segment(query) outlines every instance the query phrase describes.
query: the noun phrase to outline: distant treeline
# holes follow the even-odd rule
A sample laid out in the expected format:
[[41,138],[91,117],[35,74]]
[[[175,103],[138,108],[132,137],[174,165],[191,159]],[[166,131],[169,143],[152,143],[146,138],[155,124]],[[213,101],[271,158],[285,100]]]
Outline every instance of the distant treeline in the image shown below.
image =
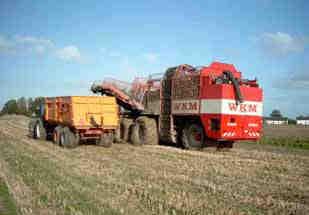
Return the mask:
[[42,97],[32,98],[28,98],[22,97],[18,99],[12,99],[6,102],[3,107],[0,113],[0,115],[11,114],[15,114],[24,115],[28,116],[39,115],[39,109],[40,105],[43,101],[43,99]]

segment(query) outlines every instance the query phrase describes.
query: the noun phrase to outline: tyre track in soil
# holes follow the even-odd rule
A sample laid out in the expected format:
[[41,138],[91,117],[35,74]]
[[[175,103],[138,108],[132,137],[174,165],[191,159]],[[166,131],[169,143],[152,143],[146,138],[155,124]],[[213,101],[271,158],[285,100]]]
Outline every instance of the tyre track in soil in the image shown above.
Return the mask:
[[[69,167],[75,167],[75,171],[80,175],[81,171],[87,174],[91,174],[97,172],[97,176],[102,174],[98,174],[98,169],[96,168],[100,163],[105,161],[105,160],[101,153],[101,150],[109,150],[101,147],[91,146],[83,146],[73,149],[68,150],[58,146],[54,145],[49,141],[43,141],[30,139],[27,135],[27,130],[20,126],[18,126],[10,122],[7,127],[1,126],[3,133],[12,138],[16,138],[20,141],[26,143],[25,147],[29,145],[32,147],[28,149],[34,148],[40,152],[44,153],[45,155],[51,159],[56,159],[60,161],[65,164],[69,164]],[[151,151],[156,150],[155,146],[146,146],[147,151]],[[121,164],[121,166],[124,166],[123,162],[119,161],[116,159],[112,162]],[[154,149],[150,149],[150,147],[154,147]],[[18,136],[11,134],[18,134]],[[133,148],[137,149],[136,147]],[[91,157],[91,159],[88,158]]]
[[[79,151],[78,153],[71,152],[74,150],[67,150],[62,148],[58,146],[54,146],[51,142],[44,141],[32,140],[27,137],[27,132],[24,132],[28,129],[22,129],[22,128],[11,123],[6,123],[7,127],[0,126],[0,131],[12,139],[16,139],[19,143],[12,143],[15,144],[20,144],[20,142],[27,143],[22,147],[24,147],[35,152],[42,152],[46,158],[51,159],[56,159],[58,163],[60,160],[65,166],[69,166],[64,168],[66,170],[73,166],[70,170],[76,174],[82,176],[88,175],[93,176],[100,177],[104,176],[104,170],[96,168],[102,161],[102,154],[98,153],[96,146],[88,146],[87,154],[82,153],[77,149],[73,149]],[[125,182],[118,181],[117,184],[119,186],[129,186],[125,184]],[[138,199],[130,199],[131,203],[135,201],[134,205],[138,205]],[[105,182],[108,182],[110,180],[114,182],[114,179],[105,178]],[[127,197],[124,196],[120,196],[119,200],[125,201],[122,199]],[[120,161],[122,168],[124,168],[124,163]],[[91,154],[91,159],[87,158]],[[97,197],[101,194],[96,193]],[[114,196],[114,201],[118,202],[117,201]],[[142,164],[143,159],[140,157]],[[103,200],[105,196],[101,196]],[[12,135],[12,133],[16,134],[18,135]],[[113,162],[117,162],[115,159]],[[138,148],[133,147],[137,150]],[[84,150],[83,148],[79,150]]]
[[[50,159],[55,159],[65,164],[69,164],[71,168],[71,166],[85,166],[85,161],[87,161],[87,168],[78,169],[77,173],[78,172],[89,169],[91,170],[93,166],[97,166],[96,163],[103,161],[102,156],[95,156],[101,159],[93,161],[88,158],[89,154],[84,156],[80,152],[81,149],[72,149],[68,150],[54,144],[50,141],[34,140],[29,138],[27,133],[27,129],[22,128],[21,126],[17,126],[10,122],[7,127],[1,126],[0,131],[10,138],[17,139],[22,142],[26,143],[25,147],[31,150],[35,149],[40,152],[44,153],[44,155]],[[91,146],[87,146],[87,153],[90,153],[91,156],[98,153],[95,149],[90,149]],[[75,157],[77,159],[71,159]],[[28,147],[30,144],[30,148]]]
[[[103,161],[104,163],[104,157],[101,150],[94,146],[83,146],[79,148],[71,150],[64,149],[58,146],[53,145],[50,141],[43,141],[33,140],[27,137],[27,130],[22,123],[11,120],[0,120],[0,132],[7,136],[20,142],[25,143],[24,147],[35,152],[41,152],[47,159],[54,159],[65,164],[64,170],[73,167],[71,170],[78,175],[92,175],[96,172],[95,176],[101,176],[105,174],[102,170],[97,168],[99,163]],[[277,154],[271,152],[249,151],[239,148],[234,151],[226,153],[207,153],[196,151],[184,151],[172,147],[158,146],[151,146],[143,147],[143,149],[135,148],[135,152],[130,152],[129,146],[125,146],[125,150],[131,153],[140,153],[138,159],[148,158],[146,157],[149,153],[160,154],[166,154],[171,152],[174,154],[180,154],[194,156],[198,156],[197,161],[201,158],[207,159],[207,162],[213,158],[228,160],[232,156],[236,161],[245,160],[255,163],[257,162],[261,163],[262,158],[267,157],[267,160],[262,162],[263,163],[270,159],[274,159],[277,163],[283,161],[283,155],[278,156]],[[285,159],[290,159],[291,155],[284,155]],[[117,162],[117,158],[113,158],[113,162]],[[125,165],[122,161],[122,167]],[[294,165],[290,163],[289,165]]]
[[5,214],[7,211],[4,206],[4,204],[0,196],[0,214]]
[[64,149],[52,144],[53,143],[49,141],[35,140],[31,139],[28,135],[28,129],[23,126],[24,125],[16,124],[16,122],[8,121],[5,125],[1,124],[1,120],[0,123],[0,131],[2,130],[3,133],[11,138],[16,139],[27,144],[24,146],[32,146],[26,148],[30,149],[34,148],[40,152],[44,152],[46,156],[50,157],[51,159],[55,158],[58,160],[64,161],[67,160],[67,156],[71,154],[70,151],[67,151]]
[[[15,128],[20,126],[8,126],[6,127],[0,126],[0,131],[11,138],[17,139],[20,142],[26,143],[23,147],[30,150],[44,154],[44,157],[62,163],[66,167],[63,169],[69,169],[79,176],[84,176],[84,175],[100,177],[104,177],[105,172],[102,170],[102,162],[107,161],[104,157],[101,150],[109,150],[101,147],[91,146],[83,146],[73,149],[68,150],[53,144],[49,141],[32,140],[27,136],[27,132],[22,132],[18,129],[17,131]],[[129,164],[125,164],[117,159],[113,159],[112,161],[115,165],[120,164],[124,168],[130,168]],[[105,171],[109,171],[108,167],[105,165]],[[17,136],[11,134],[13,133],[19,134]]]
[[[54,151],[49,148],[47,141],[43,141],[31,140],[28,136],[28,130],[20,121],[1,119],[0,122],[0,135],[3,135],[9,138],[10,144],[19,145],[20,148],[22,143],[22,147],[27,150],[30,150],[35,153],[43,153],[45,158],[51,159],[55,159],[59,160],[64,161],[63,156],[60,156],[60,153]],[[0,169],[4,170],[0,174],[6,179],[5,181],[9,182],[9,189],[13,191],[13,196],[21,210],[23,214],[51,214],[51,215],[56,213],[54,210],[46,208],[33,208],[32,205],[33,197],[31,189],[24,183],[22,178],[11,173],[6,163],[3,159],[0,164]],[[42,144],[37,142],[46,142],[47,148]],[[23,124],[27,124],[27,122]]]
[[[9,121],[6,125],[10,125],[5,128],[3,125],[1,128],[4,133],[12,138],[18,137],[18,140],[23,142],[41,152],[51,159],[56,159],[66,164],[69,164],[69,167],[74,167],[74,171],[80,175],[80,172],[83,172],[87,174],[91,174],[97,170],[96,168],[100,162],[104,161],[104,159],[98,151],[96,146],[86,146],[71,150],[64,149],[58,146],[54,145],[49,141],[42,141],[34,140],[30,139],[27,135],[27,129],[25,129],[23,125],[16,125],[16,122]],[[156,154],[166,153],[169,151],[174,153],[195,156],[200,159],[204,158],[208,159],[221,157],[221,159],[226,159],[238,157],[238,158],[243,160],[247,155],[243,149],[239,149],[225,153],[220,154],[214,153],[206,153],[198,151],[186,151],[177,149],[172,147],[160,146],[147,146],[143,147],[148,152]],[[258,162],[266,163],[267,161],[261,160],[267,157],[272,158],[275,154],[268,152],[256,152],[254,158],[250,157],[246,158],[246,161],[255,163]],[[113,162],[117,162],[116,158]],[[83,153],[80,153],[82,149]],[[280,162],[280,158],[277,162]],[[261,156],[257,155],[261,154]]]
[[[44,157],[51,159],[55,159],[68,166],[64,169],[70,168],[76,174],[81,176],[85,175],[89,175],[99,177],[104,177],[105,172],[101,170],[100,163],[105,160],[102,158],[102,154],[100,154],[95,146],[87,146],[87,153],[80,153],[80,150],[84,150],[86,148],[80,147],[83,149],[74,149],[75,152],[78,151],[77,153],[71,152],[74,150],[67,150],[62,148],[58,146],[54,146],[51,142],[44,141],[32,140],[27,137],[27,129],[23,129],[21,126],[17,126],[11,123],[8,123],[6,128],[1,127],[2,132],[8,136],[12,138],[16,138],[20,141],[26,143],[25,147],[29,148],[31,150],[35,149],[37,151],[44,153]],[[115,159],[113,162],[121,164],[122,168],[133,168],[127,164],[127,165],[122,162]],[[143,157],[139,155],[140,164],[144,162],[147,155],[146,153]],[[148,151],[156,150],[155,146],[144,147]],[[125,182],[118,181],[118,186],[121,186],[125,184]],[[18,136],[14,135],[10,135],[13,133],[18,134]],[[201,152],[192,152],[197,153],[201,156]],[[92,157],[89,160],[89,154]],[[134,148],[139,150],[139,148],[134,147]],[[105,178],[106,182],[109,180]],[[133,153],[139,153],[138,151]],[[109,179],[112,181],[114,179]]]
[[[13,129],[14,134],[20,134],[19,136],[23,142],[30,144],[40,150],[46,152],[55,156],[59,158],[61,158],[61,157],[65,159],[65,157],[61,156],[59,156],[59,152],[61,153],[65,153],[63,149],[61,148],[56,147],[51,147],[51,142],[49,141],[42,141],[34,140],[30,139],[27,135],[28,133],[28,129],[23,125],[17,124],[13,121],[11,120],[9,121],[8,121],[7,125],[9,125],[9,130]],[[224,152],[220,154],[214,153],[205,153],[202,151],[196,151],[180,150],[174,147],[170,147],[158,145],[148,145],[143,147],[148,151],[157,154],[162,153],[166,153],[166,151],[169,151],[174,153],[181,154],[196,156],[203,158],[208,157],[206,158],[213,157],[235,157],[235,153],[238,156],[245,154],[243,149],[239,149],[225,153]],[[88,152],[92,152],[94,150],[87,148]],[[71,156],[73,154],[71,153],[66,153],[66,154]],[[6,133],[12,137],[16,136],[12,135]],[[40,142],[44,144],[36,144]],[[268,153],[269,155],[274,154],[272,153]],[[49,150],[52,148],[52,152]],[[91,155],[94,155],[98,153],[95,153]],[[79,149],[75,149],[73,150],[77,150]],[[264,159],[264,154],[263,157]]]
[[[52,144],[50,141],[46,141],[34,140],[30,139],[27,135],[27,130],[10,122],[4,130],[1,125],[3,133],[12,138],[16,138],[20,141],[26,143],[25,147],[31,150],[35,149],[40,152],[44,153],[44,157],[48,157],[50,159],[55,159],[67,165],[67,167],[72,168],[73,166],[73,171],[79,175],[83,175],[82,173],[89,175],[93,175],[95,172],[95,176],[104,176],[104,171],[98,171],[98,167],[103,160],[104,163],[104,158],[98,151],[96,146],[86,146],[78,148],[68,150]],[[171,148],[166,151],[163,151],[167,148],[163,146],[147,146],[141,149],[156,155],[162,153],[168,153],[167,151],[176,151],[183,154],[189,154],[193,156],[198,155],[197,159],[205,156],[209,159],[209,155],[204,155],[203,152],[193,151],[185,151]],[[114,158],[113,162],[121,164],[122,168],[124,166],[131,167]],[[140,163],[142,163],[144,159],[147,159],[146,154],[143,156],[139,155]],[[162,152],[158,152],[158,148],[162,148]],[[87,153],[84,153],[85,147],[86,147]],[[139,148],[134,147],[134,148],[139,150]],[[11,134],[18,134],[18,136]],[[217,155],[210,155],[211,157]],[[88,158],[91,157],[91,159]]]
[[[52,142],[33,140],[28,138],[26,134],[27,134],[26,129],[22,128],[22,126],[12,126],[12,122],[10,122],[6,132],[6,134],[11,136],[13,138],[14,136],[9,134],[12,132],[20,134],[19,140],[31,146],[31,150],[35,149],[40,152],[44,153],[44,157],[48,157],[50,159],[55,159],[66,165],[65,169],[69,168],[76,174],[81,176],[84,175],[90,175],[98,177],[104,177],[105,172],[100,169],[100,163],[105,160],[102,159],[102,155],[97,152],[96,147],[87,146],[87,153],[85,154],[80,151],[85,149],[74,149],[74,151],[72,154],[72,150],[67,150],[62,148],[58,146],[52,145]],[[239,157],[241,153],[237,152],[232,153],[228,154],[220,154],[222,155],[205,153],[197,151],[185,151],[177,149],[172,148],[167,151],[172,151],[178,153],[185,154],[185,155],[189,154],[193,156],[197,156],[196,160],[205,156],[209,159],[220,156],[222,160],[223,159],[229,159],[232,155],[234,158],[237,153]],[[166,153],[166,147],[160,146],[151,146],[147,147],[147,151],[155,154]],[[245,160],[256,163],[258,161],[255,159],[249,158]],[[116,159],[112,162],[117,162]],[[91,159],[87,158],[89,155]],[[160,148],[162,150],[157,150]],[[123,166],[123,161],[121,165]],[[167,167],[167,164],[164,165]],[[261,163],[265,163],[265,161]]]
[[[11,192],[10,193],[12,194],[13,198],[17,204],[16,204],[20,210],[22,214],[28,215],[43,214],[54,214],[52,213],[46,213],[46,210],[40,210],[39,208],[33,209],[32,206],[33,195],[31,190],[24,182],[21,177],[16,175],[9,170],[8,165],[5,161],[0,158],[0,176],[7,184],[8,188]],[[0,135],[2,134],[0,131]]]
[[[14,140],[11,144],[16,144],[25,143],[22,147],[35,153],[43,154],[46,159],[54,160],[58,163],[62,163],[62,170],[67,173],[71,175],[84,176],[95,176],[96,180],[100,177],[104,176],[104,171],[100,172],[98,168],[104,159],[98,151],[96,146],[87,146],[87,153],[85,153],[85,148],[82,149],[78,148],[69,150],[56,145],[49,141],[33,140],[28,137],[28,129],[25,129],[23,126],[14,124],[17,122],[10,122],[6,123],[1,120],[0,123],[0,132],[6,136]],[[96,197],[102,196],[97,199],[103,203],[107,196],[104,196],[104,192],[100,193],[96,192]],[[117,186],[123,186],[126,184],[123,182],[119,182]],[[109,179],[105,178],[105,182],[106,184],[109,180],[113,181],[113,179]],[[49,214],[53,214],[53,212],[46,211],[43,213]],[[100,173],[101,174],[95,174],[93,173]],[[88,158],[90,154],[91,158]],[[88,193],[91,193],[90,189]],[[95,157],[98,159],[93,159]],[[100,147],[101,149],[105,148]],[[120,163],[123,165],[122,163],[118,161]],[[138,205],[137,203],[134,205]]]
[[[14,199],[22,214],[30,215],[43,214],[55,214],[55,211],[49,209],[43,208],[32,208],[33,197],[32,190],[26,185],[21,177],[12,173],[9,169],[7,162],[0,158],[0,168],[1,170],[0,175],[7,183],[7,185],[12,194]],[[15,125],[16,121],[10,120],[0,119],[0,135],[5,137],[9,138],[11,144],[18,144],[13,141],[21,142],[25,141],[23,138],[26,130],[24,125],[19,124]]]
[[[54,145],[49,141],[40,141],[31,139],[27,136],[28,130],[20,122],[16,124],[16,122],[12,120],[8,120],[8,124],[7,122],[6,125],[2,125],[0,120],[0,131],[2,127],[2,129],[7,135],[13,138],[18,137],[19,140],[30,145],[40,151],[46,153],[51,159],[55,158],[62,161],[68,161],[69,163],[83,166],[82,170],[90,170],[100,162],[104,161],[104,159],[96,146],[84,146],[71,150],[64,149],[58,146]],[[220,157],[221,159],[238,158],[242,160],[244,159],[248,162],[252,162],[254,163],[259,162],[265,163],[265,157],[272,159],[277,158],[275,159],[278,163],[283,156],[285,157],[291,157],[288,155],[280,155],[270,152],[262,151],[252,151],[251,154],[255,156],[248,155],[248,151],[244,149],[238,148],[231,151],[227,153],[207,153],[200,151],[190,151],[180,150],[173,147],[159,146],[147,146],[142,149],[150,153],[159,154],[171,152],[175,154],[181,154],[186,155],[195,156],[200,159],[206,158],[207,159],[216,158]],[[5,123],[4,119],[2,123],[6,124]],[[116,158],[114,162],[117,162]]]
[[[12,207],[10,210],[8,205],[10,204],[11,198],[8,199],[7,194],[6,186],[7,187],[9,187],[2,176],[0,174],[0,184],[1,188],[0,193],[0,215],[9,215],[17,211],[12,211]],[[1,168],[1,164],[0,166]],[[2,187],[3,185],[4,187]]]

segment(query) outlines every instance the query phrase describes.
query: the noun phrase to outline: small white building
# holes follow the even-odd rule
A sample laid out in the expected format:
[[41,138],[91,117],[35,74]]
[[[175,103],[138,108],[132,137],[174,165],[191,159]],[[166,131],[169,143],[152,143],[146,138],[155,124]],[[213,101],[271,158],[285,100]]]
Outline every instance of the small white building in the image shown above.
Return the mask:
[[298,125],[302,125],[309,126],[309,116],[305,117],[301,116],[299,117],[297,117],[296,120],[296,124]]
[[288,119],[284,117],[264,117],[264,123],[267,125],[288,125]]

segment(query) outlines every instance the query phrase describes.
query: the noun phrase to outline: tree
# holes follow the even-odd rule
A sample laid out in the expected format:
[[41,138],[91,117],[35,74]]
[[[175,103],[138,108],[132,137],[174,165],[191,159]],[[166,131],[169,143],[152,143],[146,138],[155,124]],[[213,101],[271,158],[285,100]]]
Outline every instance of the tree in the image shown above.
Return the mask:
[[42,97],[38,97],[34,99],[30,98],[26,99],[25,97],[20,97],[22,98],[16,99],[18,100],[12,99],[6,102],[2,109],[0,113],[0,115],[9,114],[19,114],[28,116],[37,115],[37,116],[40,115],[40,105],[44,102],[44,98]]
[[18,109],[17,114],[26,115],[28,114],[27,101],[24,97],[22,97],[17,100],[17,105]]
[[274,109],[270,115],[271,117],[278,118],[282,118],[283,117],[280,111],[281,110]]
[[33,100],[32,101],[30,105],[29,103],[29,111],[30,115],[35,114],[37,116],[41,115],[40,114],[40,105],[44,102],[44,98],[42,97],[38,97]]
[[30,116],[32,115],[31,108],[33,101],[33,100],[31,97],[27,99],[27,115]]
[[3,107],[1,111],[1,115],[8,114],[17,114],[18,112],[18,108],[17,103],[15,99],[10,99],[12,100],[7,101]]
[[294,119],[288,118],[288,124],[291,125],[289,124],[294,125],[296,124],[296,120]]

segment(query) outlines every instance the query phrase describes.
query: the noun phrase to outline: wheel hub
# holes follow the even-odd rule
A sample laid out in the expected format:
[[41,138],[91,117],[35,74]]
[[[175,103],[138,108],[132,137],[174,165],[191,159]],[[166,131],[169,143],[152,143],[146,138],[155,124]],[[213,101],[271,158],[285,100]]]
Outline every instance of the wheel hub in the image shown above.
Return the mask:
[[203,130],[202,130],[203,128],[195,124],[194,124],[190,126],[187,133],[190,146],[196,148],[201,148],[203,144],[204,139]]
[[41,137],[40,132],[39,124],[37,124],[36,127],[36,137],[39,138]]

